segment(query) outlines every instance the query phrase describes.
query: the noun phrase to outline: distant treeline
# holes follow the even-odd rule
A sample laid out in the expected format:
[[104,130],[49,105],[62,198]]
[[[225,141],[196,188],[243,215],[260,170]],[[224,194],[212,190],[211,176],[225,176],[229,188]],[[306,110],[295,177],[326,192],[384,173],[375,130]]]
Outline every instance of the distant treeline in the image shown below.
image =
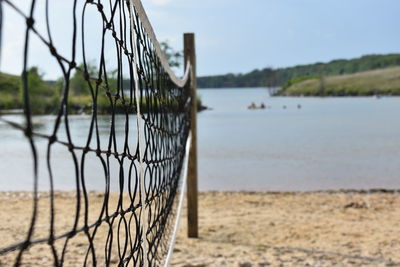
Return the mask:
[[347,74],[351,74],[364,71],[377,69],[394,66],[400,66],[400,54],[389,54],[385,55],[367,55],[359,58],[347,60],[344,59],[334,60],[327,63],[318,63],[306,65],[302,65],[291,67],[274,69],[270,68],[266,68],[262,70],[255,70],[246,74],[231,74],[199,77],[197,81],[199,88],[215,88],[238,87],[270,87],[283,86],[289,81],[298,77],[309,76],[329,76]]

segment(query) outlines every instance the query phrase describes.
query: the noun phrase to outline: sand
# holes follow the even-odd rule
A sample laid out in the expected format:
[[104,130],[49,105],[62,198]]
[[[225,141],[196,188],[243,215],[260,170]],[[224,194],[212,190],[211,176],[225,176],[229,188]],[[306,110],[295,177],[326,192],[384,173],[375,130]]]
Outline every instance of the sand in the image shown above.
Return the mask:
[[[172,266],[240,266],[244,267],[251,266],[400,266],[400,194],[391,192],[355,192],[334,191],[330,192],[289,193],[257,192],[210,192],[200,193],[199,200],[199,239],[186,239],[186,214],[184,211],[171,263]],[[28,226],[31,208],[30,198],[21,194],[0,193],[0,248],[5,247],[24,237]],[[75,202],[73,194],[58,193],[56,204],[57,223],[56,232],[60,233],[72,225],[73,206]],[[51,248],[45,244],[28,251],[23,260],[24,266],[52,266]],[[85,237],[77,235],[68,247],[66,266],[81,266],[84,253]],[[39,238],[48,236],[48,216],[41,215],[35,236]],[[93,211],[89,216],[94,216],[101,206],[101,196],[94,193],[90,195]],[[0,257],[0,266],[10,266],[16,254],[9,253]],[[42,214],[48,213],[48,201],[44,198],[40,203]],[[99,240],[106,238],[107,229],[99,229]],[[118,261],[118,256],[113,254],[111,262],[115,265]],[[116,203],[116,196],[112,196],[112,206]],[[57,248],[62,244],[55,244]]]

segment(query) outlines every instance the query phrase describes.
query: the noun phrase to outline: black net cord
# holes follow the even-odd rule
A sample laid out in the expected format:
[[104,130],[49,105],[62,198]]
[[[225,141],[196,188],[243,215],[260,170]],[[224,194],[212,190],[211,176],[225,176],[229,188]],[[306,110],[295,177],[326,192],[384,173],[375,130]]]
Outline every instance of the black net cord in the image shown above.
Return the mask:
[[[73,257],[80,257],[83,266],[143,266],[146,262],[150,266],[158,266],[167,252],[169,230],[184,157],[190,122],[189,95],[187,88],[188,79],[176,83],[176,77],[171,76],[171,69],[165,65],[165,57],[159,53],[159,46],[141,6],[135,5],[133,10],[129,9],[130,2],[122,0],[99,1],[73,1],[71,45],[70,55],[59,53],[53,42],[50,0],[45,0],[46,34],[41,33],[36,27],[34,14],[39,5],[33,0],[23,3],[29,6],[29,14],[25,14],[12,0],[0,0],[0,27],[4,26],[1,4],[12,10],[26,21],[23,57],[23,68],[21,78],[25,122],[21,124],[0,117],[1,121],[6,122],[17,131],[23,131],[30,146],[33,165],[32,176],[32,215],[24,238],[7,247],[0,247],[0,258],[13,259],[14,266],[23,265],[25,257],[34,263],[35,258],[30,251],[37,246],[49,246],[51,253],[51,264],[55,266],[68,266],[72,259],[68,252],[76,239],[84,237],[83,253]],[[48,56],[56,59],[62,78],[62,89],[54,117],[51,134],[47,135],[34,130],[33,123],[35,112],[33,108],[39,96],[33,93],[30,82],[29,59],[32,35],[48,48]],[[57,225],[55,183],[57,176],[52,163],[55,145],[65,147],[74,170],[70,178],[75,185],[75,202],[74,211],[70,213],[72,226],[62,232],[56,231]],[[85,146],[75,145],[70,123],[71,100],[73,96],[71,81],[73,74],[79,72],[85,80],[91,105],[89,127],[81,130],[87,133]],[[49,206],[48,237],[36,237],[39,196],[38,181],[45,178],[39,176],[39,167],[42,160],[45,164],[49,185],[48,196]],[[88,159],[95,156],[103,172],[104,190],[100,193],[102,206],[95,219],[90,216],[92,201],[88,188]],[[95,72],[89,65],[88,51],[91,42],[86,36],[89,30],[85,26],[89,9],[97,11],[102,20],[101,44]],[[107,63],[106,49],[109,49],[111,37],[117,62],[117,70],[110,69]],[[99,117],[106,113],[110,119],[107,139],[102,138],[99,128]],[[45,156],[38,156],[38,139],[47,141]],[[142,126],[137,133],[130,127],[132,120],[140,121]],[[139,153],[139,133],[143,136],[143,152]],[[117,206],[110,209],[110,200],[117,195]],[[78,64],[77,51],[82,53],[82,64]],[[142,188],[140,188],[140,165],[143,170]],[[111,184],[118,184],[116,192],[112,192]],[[114,165],[119,166],[117,173],[111,171]],[[137,117],[138,109],[142,110]],[[146,241],[147,249],[143,249]]]

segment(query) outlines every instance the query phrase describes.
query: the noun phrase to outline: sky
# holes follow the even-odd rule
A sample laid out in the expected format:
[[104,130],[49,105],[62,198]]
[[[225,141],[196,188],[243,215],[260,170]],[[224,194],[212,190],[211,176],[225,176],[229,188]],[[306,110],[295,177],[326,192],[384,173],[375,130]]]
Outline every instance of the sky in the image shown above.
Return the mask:
[[[394,0],[225,0],[142,0],[144,6],[159,41],[168,40],[173,48],[181,51],[183,32],[194,32],[196,37],[197,69],[198,76],[232,73],[243,73],[267,67],[277,68],[317,62],[324,62],[340,58],[352,58],[367,54],[400,53],[400,20],[398,16],[400,9],[400,1]],[[5,9],[5,24],[0,71],[20,74],[22,63],[21,57],[24,31],[24,25],[15,12]],[[53,31],[58,49],[68,51],[69,47],[63,39],[71,31],[68,20],[69,8],[66,0],[53,0],[51,23],[61,26]],[[31,65],[40,64],[46,77],[53,78],[57,75],[53,71],[57,66],[47,57],[48,51],[44,48],[33,48],[29,61]],[[94,12],[88,26],[98,30],[100,21]],[[88,36],[94,47],[99,40],[98,36]],[[22,7],[27,0],[13,0]],[[34,14],[39,18],[41,13]]]

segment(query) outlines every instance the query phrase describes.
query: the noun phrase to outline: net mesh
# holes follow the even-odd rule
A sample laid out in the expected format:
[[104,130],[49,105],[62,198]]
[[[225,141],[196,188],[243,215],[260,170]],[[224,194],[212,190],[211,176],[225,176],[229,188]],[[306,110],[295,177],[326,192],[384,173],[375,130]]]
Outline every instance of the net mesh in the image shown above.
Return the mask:
[[[23,67],[21,78],[24,113],[24,121],[16,122],[0,116],[0,121],[24,133],[30,147],[32,166],[32,190],[29,195],[32,206],[22,238],[8,245],[0,244],[0,264],[10,265],[39,264],[51,266],[156,266],[161,265],[167,252],[171,221],[174,217],[175,197],[178,191],[187,138],[189,133],[190,104],[189,75],[177,83],[159,50],[159,45],[148,25],[140,3],[121,0],[102,1],[98,0],[73,1],[72,15],[71,49],[69,54],[59,52],[53,40],[50,20],[50,1],[24,1],[25,11],[10,0],[3,0],[3,5],[12,10],[25,20]],[[44,133],[34,127],[35,109],[40,96],[33,91],[29,61],[32,38],[36,38],[47,48],[49,56],[56,60],[62,76],[58,104],[51,121],[51,129]],[[71,127],[71,113],[76,110],[72,86],[74,73],[80,73],[88,92],[81,94],[90,100],[90,105],[83,106],[82,111],[87,114],[89,124],[79,130],[79,134],[85,136],[83,144],[77,144],[75,133]],[[60,171],[53,163],[55,151],[68,153],[71,174],[68,178],[75,186],[72,192],[60,192],[55,190],[55,182]],[[90,39],[85,37],[92,29],[85,27],[87,13],[95,11],[101,20],[100,48],[94,68],[87,56],[91,48]],[[46,21],[45,33],[36,27],[34,15],[40,5],[36,2],[42,2]],[[57,215],[62,198],[70,199],[69,212],[69,226],[62,224],[65,219]],[[103,185],[103,191],[93,193],[90,189],[94,180]],[[108,58],[111,50],[117,68],[108,67]],[[48,179],[48,190],[44,191],[38,186],[43,179]],[[46,148],[42,154],[37,147],[44,142]],[[96,176],[89,181],[90,172],[96,172]],[[82,54],[82,64],[78,64],[78,54]],[[49,251],[43,255],[39,253],[35,256],[36,251]],[[47,233],[43,236],[38,235],[41,231]],[[44,214],[39,210],[46,206]],[[96,160],[96,165],[87,162]]]

